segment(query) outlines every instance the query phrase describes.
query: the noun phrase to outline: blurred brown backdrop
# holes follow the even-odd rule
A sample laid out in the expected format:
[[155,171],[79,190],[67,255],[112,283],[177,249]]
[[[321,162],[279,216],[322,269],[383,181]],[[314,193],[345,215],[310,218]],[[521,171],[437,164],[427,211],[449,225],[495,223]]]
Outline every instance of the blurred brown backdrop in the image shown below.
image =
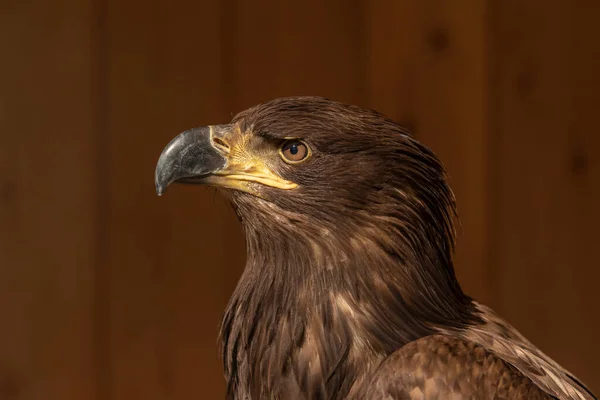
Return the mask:
[[600,1],[529,1],[339,0],[331,1],[153,0],[1,0],[0,13],[0,399],[222,399],[223,382],[216,343],[218,321],[244,262],[243,236],[231,211],[207,189],[176,187],[161,199],[154,194],[153,171],[160,150],[175,134],[193,126],[225,122],[247,106],[278,96],[312,94],[375,108],[407,125],[446,162],[456,194],[463,223],[457,257],[457,272],[467,292],[496,309],[541,348],[600,392],[600,305],[598,247],[600,188],[600,142],[597,125],[600,60],[599,33]]

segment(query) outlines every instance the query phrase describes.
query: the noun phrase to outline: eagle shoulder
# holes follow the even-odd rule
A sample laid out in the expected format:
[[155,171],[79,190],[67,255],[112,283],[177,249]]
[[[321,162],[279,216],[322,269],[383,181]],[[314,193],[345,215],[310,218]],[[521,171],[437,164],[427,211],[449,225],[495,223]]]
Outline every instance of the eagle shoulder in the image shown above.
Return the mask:
[[466,339],[444,334],[436,334],[421,338],[407,344],[387,357],[364,382],[363,387],[357,391],[357,398],[372,399],[426,399],[435,398],[458,399],[492,398],[497,399],[551,399],[552,397],[542,390],[520,371],[480,345]]
[[491,309],[479,303],[475,303],[478,311],[484,323],[480,325],[471,326],[459,332],[455,332],[459,337],[477,344],[516,368],[536,385],[554,398],[560,399],[589,400],[597,399],[592,392],[571,373],[541,351],[525,338],[521,333],[500,317]]

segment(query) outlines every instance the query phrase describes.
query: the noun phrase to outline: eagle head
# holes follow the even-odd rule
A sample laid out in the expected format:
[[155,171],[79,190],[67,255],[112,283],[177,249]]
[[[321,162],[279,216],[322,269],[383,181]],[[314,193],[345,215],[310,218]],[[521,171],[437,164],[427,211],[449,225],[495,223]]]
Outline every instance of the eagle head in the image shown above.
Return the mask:
[[[279,98],[253,107],[237,114],[229,124],[197,128],[184,132],[171,141],[161,154],[156,170],[156,189],[161,195],[170,183],[206,184],[218,187],[231,202],[243,224],[255,224],[300,237],[313,233],[319,235],[334,231],[346,239],[354,233],[367,236],[362,239],[394,241],[396,235],[403,235],[413,247],[429,243],[437,246],[436,255],[445,264],[449,263],[453,246],[455,206],[452,192],[447,184],[442,164],[432,152],[413,138],[404,128],[376,112],[316,97]],[[418,243],[421,235],[427,236],[424,243]],[[381,235],[381,228],[394,231]]]
[[455,278],[452,262],[454,235],[455,202],[441,163],[435,155],[398,124],[373,111],[317,97],[278,98],[237,114],[229,124],[197,128],[181,133],[166,146],[159,158],[155,178],[157,192],[161,195],[172,182],[216,186],[232,204],[245,230],[247,246],[247,263],[224,317],[222,331],[224,364],[231,391],[238,387],[262,387],[263,392],[273,393],[275,382],[284,382],[273,375],[288,376],[291,368],[303,386],[328,385],[327,393],[348,386],[353,377],[349,370],[358,370],[377,354],[386,354],[408,342],[433,332],[435,326],[459,326],[475,319],[471,299],[464,295]]

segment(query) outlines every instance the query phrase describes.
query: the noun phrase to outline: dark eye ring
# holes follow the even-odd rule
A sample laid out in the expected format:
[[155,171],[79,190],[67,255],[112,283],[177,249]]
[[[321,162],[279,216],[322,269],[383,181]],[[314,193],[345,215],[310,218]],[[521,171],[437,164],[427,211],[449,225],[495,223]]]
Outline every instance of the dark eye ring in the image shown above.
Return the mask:
[[285,161],[292,164],[298,163],[306,160],[311,154],[310,149],[305,143],[301,141],[296,139],[292,139],[284,142],[280,150],[280,154]]

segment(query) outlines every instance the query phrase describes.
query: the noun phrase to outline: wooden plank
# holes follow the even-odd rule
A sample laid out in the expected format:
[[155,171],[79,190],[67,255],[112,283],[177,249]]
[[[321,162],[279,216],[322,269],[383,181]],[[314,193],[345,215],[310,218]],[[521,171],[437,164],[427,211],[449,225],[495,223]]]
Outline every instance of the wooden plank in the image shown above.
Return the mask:
[[490,301],[489,282],[485,260],[487,241],[487,137],[485,129],[484,16],[485,2],[471,0],[463,2],[463,8],[445,1],[390,0],[369,3],[368,14],[369,22],[369,100],[370,106],[407,125],[422,142],[431,147],[444,163],[450,176],[450,182],[456,196],[462,226],[459,232],[455,268],[460,281],[466,292],[483,302]]
[[[600,356],[600,349],[596,342],[600,336],[600,321],[598,310],[600,295],[596,284],[600,279],[600,260],[597,255],[598,229],[600,225],[600,212],[597,207],[600,202],[600,137],[597,126],[600,85],[598,73],[600,69],[600,48],[596,42],[600,32],[597,22],[600,17],[600,4],[587,0],[582,8],[569,3],[568,10],[563,11],[566,18],[565,28],[561,43],[564,47],[565,73],[569,87],[570,101],[567,111],[568,150],[566,172],[569,176],[569,193],[571,204],[569,218],[570,244],[567,257],[567,270],[562,271],[570,280],[563,281],[572,285],[571,295],[573,299],[572,306],[579,310],[575,315],[571,315],[572,310],[566,310],[565,314],[572,318],[564,323],[561,338],[572,338],[571,343],[577,345],[575,354],[556,343],[557,348],[561,349],[561,355],[594,390],[596,394],[600,392],[600,366],[597,361]],[[574,325],[567,326],[572,321]]]
[[229,22],[233,28],[228,37],[227,65],[231,68],[229,82],[233,100],[228,106],[235,113],[255,104],[277,97],[305,95],[323,96],[351,103],[365,103],[366,64],[364,58],[366,50],[364,17],[362,15],[363,5],[360,0],[342,0],[326,1],[312,0],[300,2],[269,0],[258,4],[240,0],[231,0]]
[[596,43],[598,28],[595,22],[600,16],[598,2],[587,1],[586,6],[565,2],[527,2],[511,1],[492,3],[490,11],[491,67],[490,118],[494,168],[492,180],[496,183],[490,197],[493,202],[492,266],[496,308],[535,343],[597,391],[600,371],[596,361],[600,354],[596,341],[600,334],[596,311],[600,296],[595,284],[600,277],[596,252],[597,227],[600,221],[597,205],[600,201],[598,159],[600,155],[600,144],[596,133],[597,95],[600,85],[597,75],[600,52]]
[[221,3],[217,1],[189,2],[154,2],[109,0],[107,12],[108,170],[109,216],[106,222],[109,235],[108,254],[104,268],[108,269],[109,343],[111,358],[111,399],[157,399],[218,398],[223,396],[224,382],[216,341],[221,316],[232,287],[230,267],[231,254],[243,253],[242,241],[231,211],[206,188],[172,187],[165,197],[158,198],[155,193],[153,178],[155,165],[161,150],[177,133],[194,126],[225,122],[231,118],[223,108],[226,93],[222,89],[220,36],[221,28]]
[[3,54],[0,68],[0,256],[0,399],[91,399],[95,397],[93,335],[94,220],[95,216],[92,84],[90,59],[91,37],[91,5],[89,1],[65,0],[47,2],[34,0],[25,2],[11,1],[0,4],[0,48]]

